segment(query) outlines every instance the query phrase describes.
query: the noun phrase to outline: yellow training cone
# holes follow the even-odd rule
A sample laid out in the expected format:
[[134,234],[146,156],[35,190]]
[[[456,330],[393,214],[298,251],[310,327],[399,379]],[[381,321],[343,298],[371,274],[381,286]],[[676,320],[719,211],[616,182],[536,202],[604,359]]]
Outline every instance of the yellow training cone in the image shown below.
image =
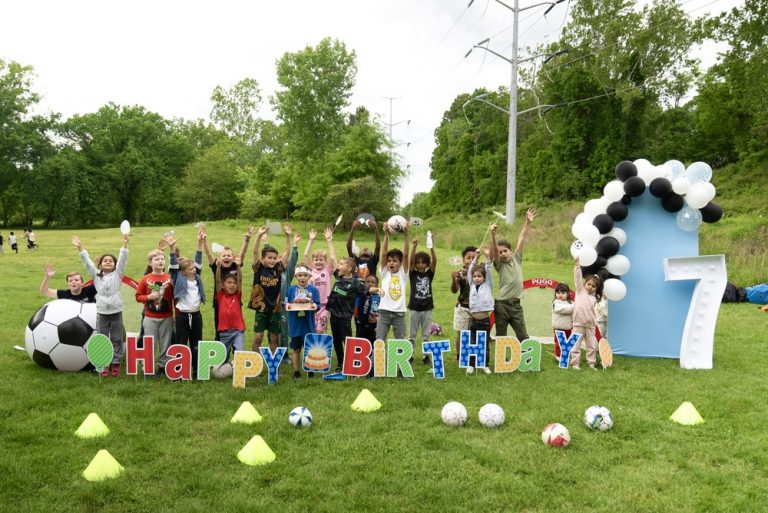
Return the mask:
[[685,402],[671,415],[670,419],[675,422],[684,425],[696,425],[704,422],[704,420],[691,402]]
[[260,422],[264,419],[261,416],[250,402],[247,401],[242,403],[240,407],[231,420],[231,423],[240,423],[251,424]]
[[96,455],[85,470],[82,472],[85,479],[89,481],[100,481],[111,478],[117,477],[124,469],[106,449],[101,449]]
[[381,406],[381,404],[368,389],[363,389],[351,406],[354,411],[361,412],[372,412],[378,410]]
[[106,436],[109,432],[108,428],[96,413],[90,413],[75,432],[76,436],[83,438],[92,438]]
[[260,435],[255,435],[238,453],[238,459],[243,463],[250,465],[264,465],[273,461],[277,458],[275,454]]

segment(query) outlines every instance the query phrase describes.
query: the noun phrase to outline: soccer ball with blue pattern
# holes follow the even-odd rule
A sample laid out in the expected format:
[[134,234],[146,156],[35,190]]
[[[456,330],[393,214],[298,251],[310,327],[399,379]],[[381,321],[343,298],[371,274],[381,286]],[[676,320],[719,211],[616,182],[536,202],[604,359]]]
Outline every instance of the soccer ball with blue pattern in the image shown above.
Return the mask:
[[613,424],[613,421],[611,413],[605,406],[591,406],[585,411],[583,419],[586,426],[594,431],[602,432],[610,430]]
[[292,426],[300,428],[307,428],[311,426],[313,421],[313,417],[309,410],[302,406],[294,408],[289,415],[289,421]]

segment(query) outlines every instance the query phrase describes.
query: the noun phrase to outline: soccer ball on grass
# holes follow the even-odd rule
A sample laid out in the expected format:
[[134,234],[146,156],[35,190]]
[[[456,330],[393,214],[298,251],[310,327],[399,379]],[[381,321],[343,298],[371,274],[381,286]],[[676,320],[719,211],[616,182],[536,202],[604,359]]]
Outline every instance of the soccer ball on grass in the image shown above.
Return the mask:
[[584,423],[588,428],[594,431],[602,432],[610,430],[613,424],[611,413],[605,406],[590,406],[585,412],[583,417]]
[[446,425],[454,427],[463,426],[467,420],[467,411],[464,405],[455,401],[453,401],[446,404],[441,411],[441,416],[442,420]]
[[483,426],[490,428],[501,426],[505,420],[505,415],[503,409],[498,405],[493,403],[489,403],[480,408],[478,415],[479,421]]
[[309,410],[304,407],[300,406],[295,408],[290,412],[289,417],[289,421],[292,426],[300,428],[307,428],[311,426],[313,421],[313,417]]

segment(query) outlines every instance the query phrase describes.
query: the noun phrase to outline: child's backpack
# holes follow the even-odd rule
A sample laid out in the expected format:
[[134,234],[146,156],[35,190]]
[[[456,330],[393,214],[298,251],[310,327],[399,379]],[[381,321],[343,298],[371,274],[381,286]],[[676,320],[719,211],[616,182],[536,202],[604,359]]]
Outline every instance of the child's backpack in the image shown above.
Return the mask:
[[746,290],[746,298],[750,303],[757,304],[768,304],[768,284],[764,283],[763,284],[759,284],[752,287],[748,287]]

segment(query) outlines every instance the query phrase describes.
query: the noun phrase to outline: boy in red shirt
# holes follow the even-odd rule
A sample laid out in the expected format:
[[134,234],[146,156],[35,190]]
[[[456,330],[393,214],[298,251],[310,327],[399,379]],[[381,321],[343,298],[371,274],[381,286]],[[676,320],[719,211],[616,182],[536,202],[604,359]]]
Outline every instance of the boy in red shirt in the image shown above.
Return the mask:
[[245,324],[242,309],[242,274],[238,272],[237,274],[228,274],[216,291],[215,295],[219,310],[217,330],[220,341],[226,346],[227,359],[232,351],[244,351],[244,344]]
[[157,249],[149,252],[148,257],[148,263],[152,271],[141,279],[136,291],[135,297],[137,302],[144,303],[144,317],[142,324],[145,336],[153,336],[159,347],[158,370],[155,374],[162,376],[165,371],[165,365],[169,358],[166,353],[172,342],[174,298],[173,285],[170,274],[165,271],[165,256],[161,250]]

